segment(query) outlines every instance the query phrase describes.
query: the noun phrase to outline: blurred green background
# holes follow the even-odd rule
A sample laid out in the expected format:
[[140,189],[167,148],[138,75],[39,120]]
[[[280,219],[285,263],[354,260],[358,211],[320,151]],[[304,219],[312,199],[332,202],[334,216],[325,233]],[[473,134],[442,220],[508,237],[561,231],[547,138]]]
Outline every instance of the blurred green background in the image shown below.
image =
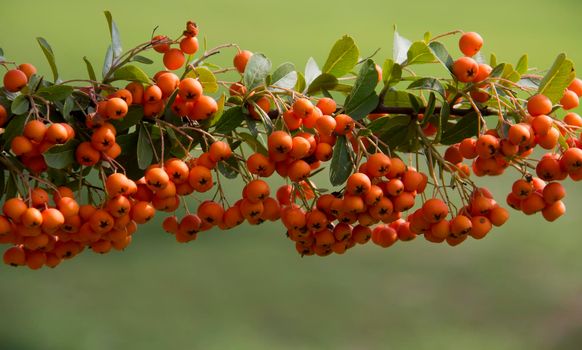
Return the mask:
[[[421,238],[410,243],[399,243],[386,251],[370,244],[350,251],[344,256],[300,259],[278,223],[223,232],[215,230],[200,235],[199,240],[182,246],[160,230],[161,219],[140,229],[127,251],[102,257],[88,252],[54,270],[34,272],[0,266],[0,349],[86,350],[92,349],[581,349],[582,340],[582,229],[582,189],[568,181],[568,215],[555,224],[513,212],[512,220],[482,241],[469,241],[456,248],[429,244]],[[322,63],[333,42],[347,32],[356,38],[363,56],[381,47],[378,62],[391,55],[392,25],[397,24],[400,32],[409,39],[419,39],[426,30],[436,33],[457,29],[479,31],[486,40],[484,54],[496,52],[501,60],[515,62],[522,53],[529,52],[531,67],[548,67],[558,53],[566,50],[574,61],[582,65],[582,48],[579,41],[581,2],[573,0],[485,1],[325,1],[167,1],[33,1],[2,1],[0,46],[11,60],[35,63],[45,75],[50,73],[34,37],[43,35],[52,45],[64,79],[86,77],[82,56],[87,55],[100,68],[109,39],[103,10],[109,9],[118,23],[125,48],[147,40],[154,26],[174,37],[189,18],[197,21],[210,46],[231,41],[268,55],[276,65],[289,60],[302,68],[310,55]],[[502,202],[517,174],[485,181]],[[446,40],[454,54],[456,40]]]

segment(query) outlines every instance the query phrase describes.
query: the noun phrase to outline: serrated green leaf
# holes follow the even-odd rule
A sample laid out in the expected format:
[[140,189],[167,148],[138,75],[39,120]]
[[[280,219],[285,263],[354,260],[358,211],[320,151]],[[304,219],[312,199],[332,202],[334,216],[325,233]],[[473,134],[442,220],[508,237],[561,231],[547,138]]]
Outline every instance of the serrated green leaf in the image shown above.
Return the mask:
[[30,107],[30,103],[27,95],[18,95],[14,100],[12,103],[11,108],[11,112],[15,115],[22,115],[28,111]]
[[146,73],[140,68],[134,65],[128,65],[130,64],[122,66],[114,71],[112,81],[122,80],[125,81],[135,81],[140,82],[146,84],[150,84],[150,80]]
[[60,169],[64,169],[72,165],[75,161],[75,153],[76,149],[80,142],[75,139],[73,139],[62,145],[55,145],[42,154],[49,168]]
[[48,62],[50,67],[53,74],[53,78],[55,82],[57,81],[59,76],[58,71],[55,60],[55,57],[52,49],[48,42],[43,38],[41,37],[37,37],[37,41],[41,47],[42,50]]
[[352,172],[354,165],[353,166],[354,156],[350,143],[343,135],[338,137],[334,148],[330,168],[330,181],[333,186],[338,186],[344,184]]
[[140,124],[138,129],[137,152],[137,161],[139,169],[143,170],[147,168],[152,162],[153,158],[153,146],[148,136],[148,132],[144,124]]
[[256,53],[251,56],[246,66],[243,78],[244,84],[250,91],[257,87],[265,83],[265,78],[268,76],[271,69],[271,63],[264,54]]
[[576,76],[573,63],[571,60],[567,59],[566,55],[562,53],[556,59],[550,69],[543,78],[537,93],[547,96],[554,104],[559,102],[563,95],[565,90],[575,78]]
[[327,73],[339,78],[350,72],[354,68],[358,61],[359,55],[359,50],[355,42],[351,36],[344,36],[334,44],[322,69],[322,73]]

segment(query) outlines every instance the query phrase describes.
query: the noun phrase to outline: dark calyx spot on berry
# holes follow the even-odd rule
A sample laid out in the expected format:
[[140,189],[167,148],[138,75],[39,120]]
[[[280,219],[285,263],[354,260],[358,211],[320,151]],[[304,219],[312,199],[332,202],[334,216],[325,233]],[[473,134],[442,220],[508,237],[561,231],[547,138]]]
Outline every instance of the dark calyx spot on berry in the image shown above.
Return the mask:
[[468,77],[472,77],[476,75],[476,72],[474,68],[472,68],[467,71],[467,75]]
[[105,228],[109,226],[109,222],[105,220],[103,220],[99,222],[99,227],[101,228]]

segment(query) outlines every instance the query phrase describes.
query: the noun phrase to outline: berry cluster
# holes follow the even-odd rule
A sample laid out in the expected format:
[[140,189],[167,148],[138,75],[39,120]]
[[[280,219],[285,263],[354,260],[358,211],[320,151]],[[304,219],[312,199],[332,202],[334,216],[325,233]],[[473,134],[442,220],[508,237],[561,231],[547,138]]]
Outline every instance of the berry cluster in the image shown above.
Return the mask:
[[[102,254],[127,248],[139,226],[151,220],[157,212],[170,213],[161,226],[181,244],[198,239],[198,234],[216,227],[225,231],[242,224],[259,225],[267,221],[281,221],[300,256],[342,254],[352,247],[370,242],[384,248],[422,236],[428,241],[456,246],[470,237],[480,239],[509,219],[509,212],[497,203],[490,191],[473,183],[474,178],[500,175],[513,168],[520,174],[507,197],[507,205],[528,215],[540,212],[550,222],[565,214],[563,180],[582,180],[582,117],[570,111],[578,106],[582,81],[574,78],[570,61],[561,56],[545,78],[528,73],[526,60],[514,67],[482,60],[483,39],[475,32],[463,33],[458,43],[463,56],[454,61],[438,39],[454,32],[416,42],[380,67],[370,59],[358,61],[358,52],[338,52],[338,47],[355,47],[347,35],[335,46],[321,71],[314,62],[304,76],[286,63],[273,72],[267,58],[229,43],[207,50],[194,59],[199,50],[198,27],[190,21],[176,41],[160,34],[124,54],[113,40],[101,81],[93,79],[51,83],[39,75],[34,65],[0,61],[7,70],[0,98],[0,162],[2,175],[3,203],[0,218],[0,243],[9,245],[3,261],[11,266],[52,267],[89,249]],[[132,62],[150,62],[142,54],[150,49],[162,54],[164,69],[150,77]],[[447,78],[416,76],[410,67],[418,63],[437,63],[447,69]],[[232,67],[220,67],[207,61],[227,48],[236,48]],[[240,178],[245,183],[236,201],[226,195],[223,180]],[[328,167],[332,189],[320,188],[314,176]],[[395,88],[406,79],[413,82],[404,90]],[[535,160],[537,146],[547,153]],[[189,208],[197,200],[196,210]]]

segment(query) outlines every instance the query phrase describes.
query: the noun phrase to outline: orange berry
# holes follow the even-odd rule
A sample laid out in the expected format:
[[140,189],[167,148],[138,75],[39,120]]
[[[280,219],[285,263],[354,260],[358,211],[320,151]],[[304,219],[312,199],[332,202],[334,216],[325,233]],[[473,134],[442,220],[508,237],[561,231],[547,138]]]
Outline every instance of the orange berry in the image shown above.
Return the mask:
[[47,129],[46,125],[42,121],[38,120],[33,120],[28,122],[25,126],[23,130],[23,135],[29,139],[38,143],[42,142],[45,136]]
[[202,95],[198,99],[194,104],[190,114],[187,116],[195,120],[205,120],[213,116],[218,110],[218,106],[216,100],[210,96]]
[[197,214],[203,222],[207,223],[211,225],[218,225],[222,220],[224,213],[224,208],[220,204],[213,201],[206,201],[201,204],[198,208]]
[[319,99],[316,105],[321,111],[324,115],[330,115],[334,113],[335,113],[337,106],[336,102],[333,99],[324,97],[324,98]]
[[209,190],[213,187],[213,182],[212,175],[209,169],[203,166],[195,166],[190,170],[189,177],[189,184],[198,192],[205,192]]
[[570,90],[566,90],[563,96],[560,100],[560,104],[561,104],[563,109],[566,110],[570,110],[578,107],[579,103],[579,98],[577,94],[575,92]]
[[147,222],[153,218],[155,214],[155,209],[150,203],[142,201],[138,201],[138,202],[134,204],[131,208],[130,215],[133,221],[134,221],[138,224],[143,224]]
[[550,205],[562,199],[566,196],[566,191],[564,187],[560,183],[556,182],[553,182],[546,185],[542,191],[542,195],[546,203]]
[[376,177],[386,176],[389,172],[391,167],[391,162],[390,158],[386,155],[382,153],[375,153],[368,157],[367,162],[367,171],[371,176]]
[[430,223],[434,223],[438,222],[442,220],[447,216],[449,212],[448,207],[442,200],[433,198],[428,200],[423,204],[422,209],[424,219]]
[[22,63],[24,64],[20,64],[17,68],[21,71],[26,75],[27,79],[30,79],[31,76],[37,73],[37,70],[35,66],[31,64],[27,63]]
[[253,54],[252,52],[245,50],[243,50],[238,52],[235,56],[233,60],[233,63],[239,73],[244,73],[247,64],[250,58]]
[[270,190],[269,186],[265,181],[261,180],[251,180],[244,188],[243,193],[247,195],[242,196],[246,198],[250,201],[254,203],[262,201],[267,198],[270,194]]
[[[477,75],[473,81],[475,83],[481,82],[488,78],[490,74],[492,71],[492,67],[487,64],[483,63],[479,63],[479,70],[477,74]],[[486,102],[489,98],[490,97],[488,93],[481,93],[486,95],[486,97],[487,97],[485,101],[477,101],[480,102]]]
[[262,154],[258,153],[254,153],[247,159],[246,163],[247,167],[251,173],[263,177],[268,177],[272,175],[275,170],[275,164],[267,157]]
[[196,53],[198,51],[199,47],[198,39],[195,37],[184,37],[180,42],[180,49],[186,54],[192,55]]
[[3,256],[3,260],[6,265],[9,265],[14,267],[18,266],[22,266],[26,264],[26,254],[23,248],[19,246],[15,246],[10,248],[5,251]]
[[168,185],[170,179],[168,173],[164,169],[160,168],[151,168],[146,171],[144,176],[146,181],[147,186],[153,191],[157,191],[165,189]]
[[6,72],[3,79],[4,87],[7,91],[12,92],[18,92],[27,85],[28,79],[25,73],[17,69],[13,69]]
[[398,237],[396,230],[391,227],[387,225],[380,225],[375,228],[372,232],[371,238],[373,243],[380,246],[384,248],[390,247],[392,245],[397,241]]
[[355,125],[354,120],[349,116],[345,114],[340,114],[335,117],[336,125],[334,132],[339,135],[344,135],[348,134],[354,129]]
[[149,86],[144,90],[143,97],[144,102],[151,104],[161,101],[163,95],[162,91],[160,87],[156,85],[152,85],[150,86]]
[[479,66],[477,62],[473,59],[468,57],[462,57],[454,61],[452,68],[453,73],[457,79],[461,82],[466,83],[474,81],[478,75],[479,70]]
[[578,97],[582,97],[582,80],[578,78],[577,78],[572,81],[572,83],[568,86],[568,90],[570,90],[576,93]]
[[39,227],[41,226],[43,222],[43,218],[42,214],[38,209],[34,208],[27,208],[22,215],[20,219],[24,227],[28,228],[32,228]]
[[450,230],[452,235],[456,237],[464,236],[470,232],[472,227],[472,222],[467,216],[463,215],[459,215],[455,217],[450,221]]
[[277,154],[282,154],[280,155],[286,154],[291,151],[293,144],[292,138],[289,134],[284,131],[275,131],[269,135],[268,140],[268,148],[270,152]]
[[65,143],[68,139],[69,132],[67,128],[63,124],[59,123],[55,123],[50,125],[46,131],[45,138],[48,142],[55,144],[61,144]]
[[474,32],[465,32],[461,37],[459,41],[459,47],[462,53],[467,56],[471,57],[480,51],[483,45],[483,39],[478,33]]
[[560,217],[565,214],[566,210],[566,208],[563,202],[561,201],[557,201],[547,206],[542,210],[542,214],[544,218],[545,219],[550,222],[552,222],[556,220]]
[[172,70],[176,70],[181,68],[184,64],[186,60],[183,52],[179,49],[175,48],[171,48],[166,52],[164,53],[163,60],[164,65],[167,69]]
[[113,97],[115,98],[110,98],[107,102],[106,111],[107,109],[107,114],[108,118],[115,120],[122,119],[127,115],[128,109],[128,105],[125,100],[118,97]]
[[199,81],[195,79],[191,78],[186,78],[179,82],[178,90],[179,88],[179,94],[184,100],[189,101],[195,101],[201,96],[203,92],[203,88]]
[[498,227],[503,225],[509,218],[509,213],[506,209],[499,206],[497,206],[492,209],[489,214],[489,218],[491,222],[493,225]]
[[217,141],[213,143],[212,143],[208,151],[210,159],[215,162],[223,161],[231,157],[232,155],[232,151],[228,143],[221,141]]
[[533,96],[528,100],[527,104],[527,108],[528,112],[531,116],[536,117],[542,115],[549,115],[552,110],[553,105],[549,98],[540,94],[538,94]]
[[484,237],[491,231],[492,227],[492,223],[487,217],[483,216],[473,216],[471,219],[472,228],[469,234],[476,239],[480,239]]
[[170,40],[167,36],[161,35],[157,35],[152,38],[151,42],[154,49],[156,51],[160,53],[165,53],[169,51],[170,50],[170,46],[169,42]]
[[31,141],[27,138],[23,136],[17,136],[12,139],[11,144],[11,149],[13,153],[17,156],[21,156],[22,155],[33,151],[34,150],[34,146]]

